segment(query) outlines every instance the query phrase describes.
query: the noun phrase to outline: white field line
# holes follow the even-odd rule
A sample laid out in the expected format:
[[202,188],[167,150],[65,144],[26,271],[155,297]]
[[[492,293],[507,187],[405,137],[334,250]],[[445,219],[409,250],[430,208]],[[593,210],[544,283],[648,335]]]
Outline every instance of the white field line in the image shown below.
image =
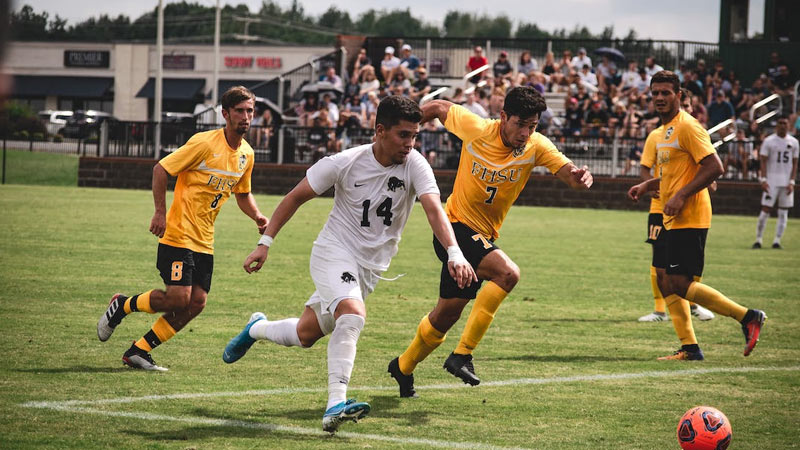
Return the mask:
[[[59,411],[92,414],[104,416],[129,418],[164,422],[168,421],[199,425],[253,429],[281,433],[311,436],[317,436],[321,438],[331,438],[329,433],[317,429],[226,419],[216,419],[188,416],[172,416],[140,412],[109,411],[77,406],[50,406],[46,408]],[[408,437],[397,437],[366,433],[359,433],[340,431],[335,434],[341,438],[370,440],[406,444],[419,444],[427,447],[492,450],[526,450],[518,447],[503,447],[480,443],[464,442],[456,442]]]
[[[749,373],[771,371],[800,371],[800,365],[783,367],[755,367],[729,368],[725,367],[696,369],[651,371],[632,373],[583,375],[564,377],[538,378],[525,378],[483,382],[479,386],[486,387],[564,383],[587,381],[598,381],[702,375],[713,373]],[[288,388],[240,391],[172,394],[90,400],[42,401],[33,401],[20,404],[24,407],[57,409],[69,406],[120,404],[144,401],[150,401],[249,396],[268,396],[304,393],[328,392],[326,386],[316,388]],[[430,385],[416,386],[416,390],[442,390],[466,388],[471,387],[464,384],[448,383]],[[397,386],[349,387],[349,391],[392,391],[397,390]]]

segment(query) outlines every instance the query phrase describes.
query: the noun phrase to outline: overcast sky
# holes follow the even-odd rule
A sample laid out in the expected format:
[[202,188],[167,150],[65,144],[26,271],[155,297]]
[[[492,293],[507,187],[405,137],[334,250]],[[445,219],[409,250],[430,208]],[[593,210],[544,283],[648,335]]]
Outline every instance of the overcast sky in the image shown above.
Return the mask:
[[[459,0],[459,11],[495,16],[503,13],[515,21],[531,22],[548,31],[560,28],[572,29],[577,25],[586,26],[595,34],[600,32],[605,26],[614,25],[615,36],[624,36],[632,27],[640,38],[718,42],[720,0],[673,0],[669,2],[628,0]],[[158,0],[12,0],[13,9],[17,10],[24,4],[30,4],[37,12],[46,11],[52,16],[58,15],[68,20],[72,24],[100,14],[116,15],[123,14],[135,18],[157,6]],[[409,8],[413,16],[441,26],[444,15],[453,8],[453,3],[424,0],[408,0],[401,2],[394,0],[344,0],[340,8],[348,11],[353,19],[360,13],[370,9],[388,9]],[[763,29],[763,0],[751,0],[751,8],[749,34]],[[329,0],[299,0],[308,15],[319,16],[333,3]],[[252,12],[260,10],[262,0],[221,0],[222,4],[247,4]],[[217,0],[193,0],[205,5],[214,6]],[[291,0],[276,0],[284,9],[291,5]],[[175,0],[164,0],[165,5]]]

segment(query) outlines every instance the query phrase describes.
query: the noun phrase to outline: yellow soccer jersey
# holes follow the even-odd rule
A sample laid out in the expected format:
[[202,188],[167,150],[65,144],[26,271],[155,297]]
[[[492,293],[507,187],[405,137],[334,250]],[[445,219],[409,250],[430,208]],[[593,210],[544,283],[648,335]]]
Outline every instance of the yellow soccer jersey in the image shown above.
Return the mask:
[[463,142],[459,165],[452,193],[446,204],[446,212],[451,222],[460,222],[488,238],[497,239],[503,221],[509,210],[528,180],[534,166],[545,166],[553,174],[570,161],[548,139],[537,132],[532,133],[522,152],[514,152],[504,145],[500,136],[500,120],[483,119],[461,106],[453,105],[448,111],[445,127],[460,138]]
[[[690,182],[698,174],[701,159],[716,153],[707,132],[698,121],[689,114],[681,110],[670,122],[664,125],[658,132],[654,131],[657,151],[657,162],[660,179],[660,195],[663,205],[667,203],[673,195]],[[712,212],[710,197],[706,188],[687,199],[678,216],[664,216],[664,225],[667,230],[686,228],[710,228]]]
[[254,151],[244,139],[237,150],[229,147],[222,128],[210,131],[198,133],[191,137],[187,143],[171,154],[162,159],[160,163],[169,174],[177,177],[173,201],[166,218],[166,232],[159,242],[167,245],[189,249],[201,253],[213,254],[214,230],[214,223],[221,206],[230,197],[231,193],[248,193],[251,189],[251,174],[254,162]]
[[[640,165],[653,170],[654,176],[658,177],[659,171],[657,163],[657,154],[655,138],[654,134],[660,131],[663,127],[659,126],[648,135],[644,145],[644,147],[640,161]],[[663,205],[660,197],[653,196],[651,198],[649,214],[661,214],[663,211]]]

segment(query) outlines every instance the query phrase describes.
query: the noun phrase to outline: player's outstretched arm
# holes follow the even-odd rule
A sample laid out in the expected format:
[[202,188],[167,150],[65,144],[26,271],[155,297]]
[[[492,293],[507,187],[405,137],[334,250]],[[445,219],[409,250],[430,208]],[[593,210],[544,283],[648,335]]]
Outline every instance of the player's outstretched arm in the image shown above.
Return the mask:
[[663,211],[664,215],[671,216],[677,215],[684,206],[686,199],[707,187],[721,175],[724,173],[723,166],[721,161],[716,153],[707,156],[700,161],[698,172],[692,180],[674,194],[664,206]]
[[448,112],[453,103],[443,100],[434,100],[427,103],[421,107],[422,115],[421,123],[425,123],[437,117],[443,125],[446,121]]
[[166,192],[168,173],[159,162],[153,167],[152,186],[152,190],[154,201],[155,210],[151,222],[149,230],[153,234],[160,238],[163,237],[166,226]]
[[249,273],[257,272],[262,267],[268,256],[268,251],[273,239],[294,214],[301,205],[318,195],[311,187],[306,177],[291,190],[281,201],[276,208],[258,245],[245,260],[243,266],[245,271]]
[[235,195],[239,209],[254,221],[258,228],[259,234],[263,234],[270,220],[260,212],[254,197],[249,191],[248,193],[236,193]]
[[466,259],[458,246],[452,227],[442,207],[439,194],[425,194],[420,196],[420,202],[425,212],[429,223],[436,237],[443,246],[447,249],[448,255],[448,268],[450,275],[457,283],[460,289],[470,285],[473,282],[478,282],[477,277],[472,267]]
[[556,172],[556,176],[568,185],[574,189],[583,190],[589,189],[593,183],[593,178],[586,165],[579,169],[573,163],[567,163]]

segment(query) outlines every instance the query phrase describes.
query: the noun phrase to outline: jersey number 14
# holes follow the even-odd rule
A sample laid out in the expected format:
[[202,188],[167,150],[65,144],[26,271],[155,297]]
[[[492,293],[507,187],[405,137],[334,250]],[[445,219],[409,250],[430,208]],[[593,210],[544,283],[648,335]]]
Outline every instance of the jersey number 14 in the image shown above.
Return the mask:
[[[376,215],[383,218],[384,225],[389,226],[392,224],[392,220],[393,213],[391,212],[392,202],[392,197],[388,197],[376,208]],[[369,213],[369,209],[371,202],[368,198],[362,204],[363,209],[362,214],[362,219],[360,225],[363,227],[370,227]]]

